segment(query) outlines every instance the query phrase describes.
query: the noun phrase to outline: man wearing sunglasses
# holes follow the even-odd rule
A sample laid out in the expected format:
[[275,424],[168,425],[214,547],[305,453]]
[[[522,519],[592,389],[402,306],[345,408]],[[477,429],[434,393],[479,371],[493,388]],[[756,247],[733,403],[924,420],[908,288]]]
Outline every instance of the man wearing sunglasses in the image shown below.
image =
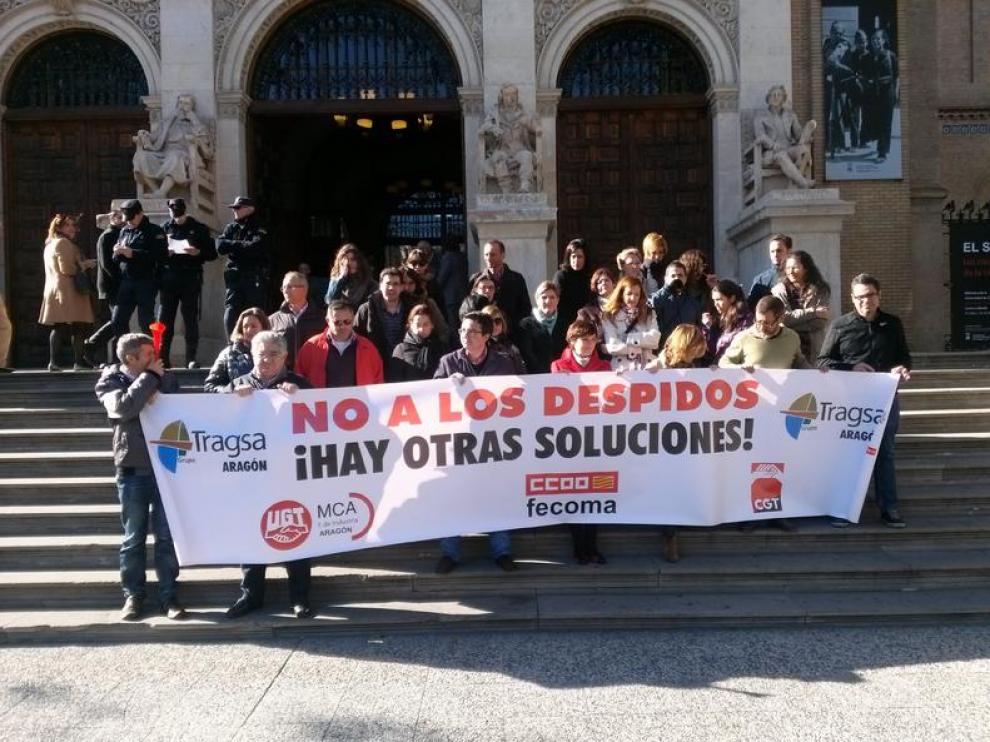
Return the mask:
[[[828,331],[818,359],[819,367],[856,372],[897,374],[901,381],[909,381],[912,362],[903,327],[899,318],[880,310],[881,296],[880,283],[873,275],[862,273],[852,278],[851,291],[853,310],[837,319]],[[903,528],[907,525],[899,515],[895,473],[894,447],[899,420],[899,403],[895,395],[876,456],[874,472],[875,495],[883,523],[892,528]],[[836,520],[831,523],[838,528],[848,525],[848,521]]]
[[295,372],[306,379],[316,388],[339,388],[384,383],[383,362],[372,341],[354,332],[355,311],[353,306],[342,300],[335,300],[327,307],[327,329],[308,339],[299,350],[295,364]]

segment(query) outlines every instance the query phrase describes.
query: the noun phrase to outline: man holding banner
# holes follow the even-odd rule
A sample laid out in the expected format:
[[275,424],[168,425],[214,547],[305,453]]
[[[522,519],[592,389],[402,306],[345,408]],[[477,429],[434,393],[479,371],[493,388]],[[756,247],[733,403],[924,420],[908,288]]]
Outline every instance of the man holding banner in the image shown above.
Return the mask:
[[[494,349],[490,342],[493,332],[492,317],[482,312],[468,312],[461,321],[459,336],[462,348],[444,356],[441,360],[433,379],[450,378],[457,385],[463,384],[465,377],[511,375],[516,373],[512,359]],[[514,571],[518,568],[511,554],[511,541],[508,531],[492,531],[489,535],[490,548],[495,562],[505,572]],[[460,536],[455,535],[441,539],[442,556],[436,567],[437,574],[446,574],[454,570],[460,561]]]
[[[251,349],[254,365],[252,371],[232,381],[230,390],[241,397],[248,397],[256,390],[277,390],[290,395],[302,388],[312,388],[307,380],[289,371],[287,367],[288,347],[286,340],[282,335],[273,331],[261,331],[252,338]],[[266,564],[249,564],[242,566],[241,596],[227,611],[228,618],[239,618],[261,607],[264,603]],[[288,576],[290,601],[296,618],[308,618],[314,616],[309,601],[311,578],[311,564],[309,559],[299,559],[284,563]]]
[[[904,381],[910,380],[911,357],[902,323],[898,317],[880,311],[881,293],[879,281],[873,275],[862,273],[853,277],[851,285],[851,297],[854,310],[836,320],[829,330],[818,358],[820,367],[870,373],[895,373]],[[899,404],[895,394],[885,425],[874,468],[875,495],[883,523],[891,528],[902,528],[906,526],[898,511],[894,454],[896,435],[899,423]],[[849,521],[838,519],[831,521],[837,527],[847,526]]]

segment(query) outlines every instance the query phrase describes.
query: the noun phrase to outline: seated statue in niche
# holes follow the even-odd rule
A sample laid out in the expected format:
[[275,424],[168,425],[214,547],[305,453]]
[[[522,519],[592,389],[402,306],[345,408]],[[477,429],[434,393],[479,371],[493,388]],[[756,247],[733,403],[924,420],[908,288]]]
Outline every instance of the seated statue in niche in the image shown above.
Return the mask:
[[783,85],[775,85],[770,88],[766,96],[767,110],[759,113],[754,118],[754,129],[755,141],[762,149],[762,163],[764,167],[777,166],[795,187],[806,189],[814,187],[812,176],[812,149],[811,144],[817,125],[816,121],[810,120],[802,127],[790,107],[786,90]]
[[481,190],[485,192],[488,178],[495,178],[501,193],[530,193],[536,189],[539,163],[539,141],[542,135],[542,129],[537,117],[527,113],[519,101],[519,92],[516,86],[509,84],[502,87],[499,93],[497,105],[489,111],[479,130],[479,146],[482,163]]
[[133,158],[134,177],[138,188],[138,196],[167,198],[176,187],[190,186],[200,172],[205,170],[214,153],[214,137],[210,127],[201,121],[195,111],[194,96],[184,94],[178,96],[174,113],[162,122],[156,131],[140,130],[133,139],[137,148]]

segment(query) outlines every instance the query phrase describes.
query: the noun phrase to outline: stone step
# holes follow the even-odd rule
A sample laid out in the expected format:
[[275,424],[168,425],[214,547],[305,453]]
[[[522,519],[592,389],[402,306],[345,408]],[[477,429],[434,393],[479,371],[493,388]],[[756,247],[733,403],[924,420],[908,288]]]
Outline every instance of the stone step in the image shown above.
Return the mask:
[[59,477],[91,477],[112,475],[114,471],[112,452],[109,447],[102,450],[80,451],[24,451],[0,453],[0,473],[11,478],[36,476],[39,472],[44,471]]
[[46,429],[69,428],[110,428],[106,413],[94,398],[91,402],[74,407],[58,406],[12,407],[5,406],[0,409],[0,430]]
[[62,451],[87,451],[109,449],[112,445],[112,430],[107,424],[100,427],[88,428],[33,428],[0,430],[0,452],[26,452],[57,448]]
[[318,615],[305,621],[292,618],[286,605],[272,596],[265,608],[235,621],[224,617],[227,604],[217,600],[189,603],[189,619],[171,622],[146,605],[148,616],[137,622],[119,621],[117,604],[112,609],[0,610],[0,642],[10,645],[63,642],[282,641],[308,635],[382,634],[409,631],[578,630],[795,627],[811,625],[858,626],[947,625],[985,622],[990,614],[990,588],[969,587],[927,590],[820,591],[715,593],[599,592],[549,593],[507,590],[502,595],[477,595],[467,599],[420,594],[405,600],[351,600],[335,597],[312,604]]
[[[809,551],[838,553],[868,549],[956,547],[990,548],[990,510],[984,508],[950,515],[939,511],[921,512],[905,509],[905,515],[911,512],[908,529],[891,530],[879,523],[872,505],[868,505],[860,524],[841,529],[833,528],[822,518],[799,520],[799,532],[787,533],[764,526],[750,533],[742,533],[733,525],[705,528],[682,528],[679,537],[683,552],[691,554],[734,553],[784,553],[801,554]],[[110,525],[112,517],[107,506],[107,527],[101,531],[91,530],[60,534],[25,529],[0,536],[0,570],[84,570],[116,567],[121,535],[119,520]],[[437,544],[434,540],[361,550],[319,558],[322,563],[370,568],[436,558]],[[651,526],[602,526],[599,537],[600,548],[606,555],[623,558],[657,554],[661,540],[659,528]],[[572,549],[569,530],[562,525],[538,529],[522,529],[513,532],[513,551],[521,557],[535,559],[568,560]],[[483,561],[487,552],[487,537],[474,534],[463,539],[464,554]]]
[[[954,549],[939,547],[889,552],[881,549],[840,553],[743,553],[697,554],[686,550],[678,564],[668,564],[656,556],[612,557],[606,565],[580,566],[571,559],[520,559],[517,573],[504,573],[486,559],[473,559],[447,575],[435,575],[433,557],[367,567],[325,563],[313,565],[313,602],[336,600],[406,600],[426,595],[459,599],[469,604],[476,596],[495,596],[509,592],[531,591],[544,594],[581,593],[589,596],[604,592],[627,591],[662,594],[716,593],[722,595],[754,591],[784,593],[815,590],[842,592],[885,590],[915,590],[957,587],[990,588],[990,549]],[[114,608],[122,600],[117,569],[58,571],[0,571],[0,598],[5,610],[31,608]],[[235,567],[194,567],[181,570],[181,597],[191,605],[222,603],[235,598],[241,571]],[[268,591],[272,605],[287,601],[287,580],[283,568],[270,568]],[[149,596],[155,596],[154,573],[148,570]]]
[[908,484],[953,481],[986,481],[990,476],[990,449],[984,446],[977,450],[947,450],[914,455],[898,455],[896,461],[898,485]]
[[118,502],[114,476],[80,477],[33,477],[0,478],[0,505],[32,505],[110,504]]
[[957,351],[953,352],[925,353],[912,353],[912,359],[914,369],[953,369],[976,368],[990,368],[990,352],[984,351]]
[[[70,391],[83,390],[91,394],[96,383],[100,377],[101,371],[96,369],[81,371],[65,371],[61,373],[51,373],[46,370],[36,369],[32,370],[17,370],[11,374],[4,374],[0,381],[0,396],[9,391],[22,390],[26,391],[53,390],[63,390]],[[170,372],[175,374],[180,385],[186,387],[198,386],[201,388],[209,369],[202,368],[193,370],[183,369],[174,369]]]
[[914,388],[909,384],[902,387],[898,392],[898,396],[902,412],[912,410],[943,409],[959,409],[990,408],[990,387],[982,387],[972,386],[920,389]]
[[910,434],[899,433],[896,446],[897,458],[959,453],[980,453],[990,450],[990,433],[944,433]]
[[952,387],[981,387],[990,386],[990,365],[971,368],[929,369],[912,369],[911,380],[904,384],[904,388],[921,389],[934,389]]
[[900,419],[899,432],[906,434],[947,433],[990,433],[990,408],[975,408],[973,409],[935,409],[902,411]]

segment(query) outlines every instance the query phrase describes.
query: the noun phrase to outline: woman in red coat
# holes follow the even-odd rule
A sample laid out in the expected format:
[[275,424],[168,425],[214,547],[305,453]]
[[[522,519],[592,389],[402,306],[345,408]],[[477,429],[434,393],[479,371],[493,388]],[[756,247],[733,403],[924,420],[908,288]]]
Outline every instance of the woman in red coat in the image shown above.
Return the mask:
[[[600,339],[596,325],[584,320],[577,320],[569,326],[566,336],[567,345],[559,359],[552,362],[551,373],[576,373],[600,371],[611,371],[611,363],[598,356],[597,347]],[[603,564],[607,561],[597,549],[597,524],[571,524],[575,558],[582,565],[590,563]]]

